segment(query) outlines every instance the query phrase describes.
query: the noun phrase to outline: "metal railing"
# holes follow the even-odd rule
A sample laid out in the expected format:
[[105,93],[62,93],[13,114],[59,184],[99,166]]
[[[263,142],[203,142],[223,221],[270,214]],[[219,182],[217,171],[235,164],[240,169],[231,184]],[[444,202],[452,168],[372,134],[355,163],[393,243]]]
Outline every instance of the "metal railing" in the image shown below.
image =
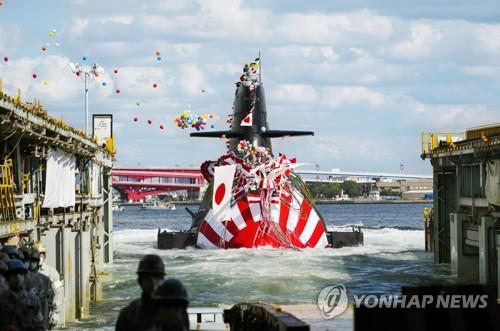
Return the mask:
[[466,132],[444,133],[426,132],[422,132],[422,155],[427,155],[437,148],[442,147],[453,147],[455,143],[466,139]]

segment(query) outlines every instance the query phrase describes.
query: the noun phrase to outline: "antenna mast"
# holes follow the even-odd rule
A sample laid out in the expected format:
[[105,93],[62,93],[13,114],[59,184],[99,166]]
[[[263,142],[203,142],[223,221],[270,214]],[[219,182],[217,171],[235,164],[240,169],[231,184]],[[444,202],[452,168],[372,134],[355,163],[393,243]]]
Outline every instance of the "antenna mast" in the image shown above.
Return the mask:
[[260,49],[258,54],[259,62],[259,82],[262,83],[262,63]]

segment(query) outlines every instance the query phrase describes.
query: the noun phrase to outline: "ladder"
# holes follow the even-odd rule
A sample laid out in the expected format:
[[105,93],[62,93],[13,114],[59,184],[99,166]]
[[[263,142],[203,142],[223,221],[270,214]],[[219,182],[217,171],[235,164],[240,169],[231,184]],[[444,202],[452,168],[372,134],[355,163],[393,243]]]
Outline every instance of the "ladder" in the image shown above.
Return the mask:
[[14,189],[12,173],[12,159],[7,159],[3,165],[0,165],[0,215],[1,221],[10,221],[16,219],[16,209],[14,195]]

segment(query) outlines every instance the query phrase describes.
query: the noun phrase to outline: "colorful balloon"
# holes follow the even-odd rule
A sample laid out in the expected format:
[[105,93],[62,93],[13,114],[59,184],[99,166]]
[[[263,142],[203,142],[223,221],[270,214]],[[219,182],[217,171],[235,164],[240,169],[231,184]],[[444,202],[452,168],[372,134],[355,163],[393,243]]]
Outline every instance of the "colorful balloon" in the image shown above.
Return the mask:
[[152,124],[152,120],[148,120],[147,122],[150,126]]
[[113,70],[114,74],[118,74],[118,70],[116,69]]
[[153,88],[157,88],[158,87],[157,83],[153,83]]
[[32,74],[33,79],[36,79],[37,78],[37,74],[35,73]]
[[137,122],[138,120],[137,116],[136,118],[135,116],[133,119],[134,122]]
[[6,56],[3,58],[4,62],[8,62],[9,60],[10,59]]
[[140,103],[138,102],[136,102],[136,106],[140,106]]
[[46,46],[42,46],[41,49],[41,50],[45,52],[46,50],[47,52],[47,47]]
[[156,57],[157,61],[161,61],[161,57],[159,56]]
[[116,92],[118,94],[121,92],[120,89],[116,89],[115,93]]
[[161,125],[159,126],[162,131],[165,127],[164,126],[164,125]]
[[101,85],[103,86],[107,86],[107,83],[106,82],[102,82]]
[[55,43],[55,47],[60,47],[60,43]]
[[160,56],[160,52],[158,49],[155,53],[156,56]]
[[82,61],[87,61],[87,57],[86,56],[82,56]]
[[44,80],[43,83],[43,85],[48,86],[49,82],[48,80]]

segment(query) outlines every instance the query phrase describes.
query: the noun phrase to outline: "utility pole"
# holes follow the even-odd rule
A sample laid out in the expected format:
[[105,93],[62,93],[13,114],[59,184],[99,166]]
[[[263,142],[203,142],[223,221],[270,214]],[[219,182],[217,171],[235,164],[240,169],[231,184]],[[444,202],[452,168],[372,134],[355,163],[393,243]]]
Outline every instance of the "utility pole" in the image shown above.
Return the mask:
[[96,63],[92,63],[89,67],[85,67],[78,63],[69,63],[69,66],[72,72],[77,76],[81,78],[82,82],[84,82],[85,104],[85,135],[89,135],[88,116],[89,118],[88,99],[88,91],[89,93],[88,84],[90,82],[95,78],[98,77],[100,73],[101,73],[105,70]]

